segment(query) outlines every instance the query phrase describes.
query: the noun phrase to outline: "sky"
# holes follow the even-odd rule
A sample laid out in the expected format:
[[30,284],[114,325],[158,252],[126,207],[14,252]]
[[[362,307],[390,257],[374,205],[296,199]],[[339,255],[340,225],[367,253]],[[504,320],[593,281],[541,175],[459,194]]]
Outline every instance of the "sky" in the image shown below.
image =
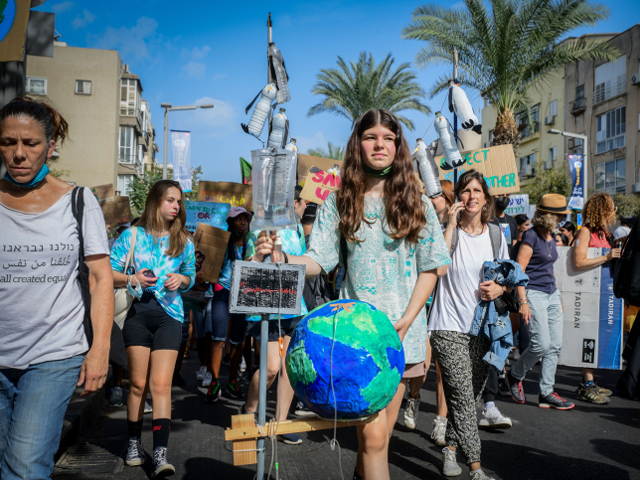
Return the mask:
[[[165,0],[112,0],[108,1],[48,0],[36,10],[56,13],[56,30],[69,46],[117,50],[123,62],[141,79],[143,98],[149,103],[159,151],[157,161],[163,163],[164,111],[159,104],[183,105],[213,103],[214,109],[170,112],[169,117],[170,129],[192,131],[192,167],[202,166],[203,180],[241,182],[239,157],[250,159],[252,150],[262,148],[262,143],[242,131],[240,123],[248,123],[251,113],[245,114],[245,108],[267,82],[267,17],[271,11],[273,24],[273,40],[283,55],[287,69],[292,100],[284,105],[289,122],[290,136],[295,137],[302,154],[311,148],[327,148],[327,141],[344,147],[351,132],[351,121],[326,112],[307,118],[308,110],[323,98],[310,93],[321,68],[335,68],[338,56],[348,62],[356,61],[360,52],[370,52],[377,64],[391,52],[397,66],[406,62],[411,64],[423,89],[428,91],[438,76],[451,67],[419,68],[414,62],[423,42],[402,39],[401,30],[410,23],[414,9],[427,2],[398,0],[372,0],[296,2],[282,0],[269,4],[263,1],[228,2],[199,0],[181,3]],[[622,32],[637,23],[637,0],[611,0],[603,2],[611,9],[611,17],[594,28],[571,31],[571,37],[589,33]],[[409,140],[422,136],[433,117],[407,110],[402,114],[413,120],[416,130],[404,132]],[[443,107],[445,93],[424,101],[434,113]],[[478,91],[466,90],[476,113],[480,118],[481,101]],[[463,6],[462,2],[435,1],[444,6]],[[436,138],[432,128],[425,138],[430,141]],[[260,138],[266,142],[267,132],[266,126]]]

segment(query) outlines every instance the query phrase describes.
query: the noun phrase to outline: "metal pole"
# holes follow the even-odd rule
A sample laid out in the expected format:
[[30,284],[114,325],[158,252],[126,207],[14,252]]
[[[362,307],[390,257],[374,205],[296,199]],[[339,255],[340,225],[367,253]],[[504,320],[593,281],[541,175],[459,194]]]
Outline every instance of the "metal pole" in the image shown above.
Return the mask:
[[163,180],[167,180],[168,156],[168,135],[169,117],[168,119],[169,112],[169,108],[165,107],[164,128],[164,136],[163,159]]
[[[258,424],[264,426],[266,422],[267,378],[267,363],[268,343],[269,315],[262,314],[261,319],[260,360],[259,379],[259,392],[258,415]],[[263,480],[265,471],[265,455],[264,446],[265,442],[264,437],[260,437],[257,442],[257,480]]]
[[[454,47],[453,52],[453,81],[457,83],[457,73],[458,55],[457,48]],[[457,142],[458,138],[457,133],[457,117],[454,110],[453,115],[454,121],[453,125],[454,133],[454,141],[456,144],[455,146],[457,147]],[[458,180],[458,172],[456,167],[453,172],[454,176],[454,186]]]

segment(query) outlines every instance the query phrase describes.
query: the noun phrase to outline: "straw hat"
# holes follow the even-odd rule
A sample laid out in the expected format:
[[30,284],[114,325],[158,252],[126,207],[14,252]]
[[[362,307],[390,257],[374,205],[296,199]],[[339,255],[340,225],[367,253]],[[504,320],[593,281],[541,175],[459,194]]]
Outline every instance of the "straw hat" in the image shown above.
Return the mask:
[[564,196],[559,194],[547,194],[542,197],[540,203],[536,206],[536,210],[546,213],[549,213],[561,215],[570,214],[571,212],[567,207],[567,202]]

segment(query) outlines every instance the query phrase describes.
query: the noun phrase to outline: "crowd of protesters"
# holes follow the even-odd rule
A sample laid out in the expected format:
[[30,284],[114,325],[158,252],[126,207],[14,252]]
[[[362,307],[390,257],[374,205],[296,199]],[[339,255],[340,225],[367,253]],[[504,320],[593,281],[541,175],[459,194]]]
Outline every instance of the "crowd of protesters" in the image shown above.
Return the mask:
[[[562,305],[554,274],[559,247],[571,247],[576,269],[593,269],[619,257],[630,227],[621,226],[611,234],[608,229],[616,222],[616,210],[610,195],[598,192],[586,202],[582,229],[566,219],[569,212],[564,196],[549,193],[540,199],[534,217],[506,215],[510,195],[492,195],[482,173],[470,169],[456,183],[441,181],[442,194],[430,199],[421,193],[398,118],[386,110],[372,109],[357,120],[347,146],[339,190],[320,207],[301,198],[301,186],[295,189],[294,208],[298,229],[275,232],[251,231],[252,212],[232,206],[226,218],[230,235],[218,282],[209,285],[197,272],[198,256],[187,228],[183,193],[179,183],[164,179],[151,187],[141,216],[109,246],[100,206],[89,190],[74,188],[50,175],[46,162],[68,133],[68,124],[52,107],[27,99],[15,99],[0,110],[0,153],[7,173],[0,183],[0,216],[6,245],[27,247],[20,255],[5,247],[0,254],[4,276],[31,278],[22,282],[0,281],[0,322],[5,336],[0,348],[0,478],[50,478],[62,428],[63,417],[75,387],[84,385],[83,396],[102,388],[111,362],[115,384],[107,399],[112,408],[124,405],[123,376],[128,375],[126,466],[140,466],[146,461],[141,432],[144,413],[153,413],[153,478],[175,473],[168,459],[172,385],[182,384],[181,361],[188,352],[192,325],[200,367],[193,375],[205,390],[204,401],[215,404],[222,396],[221,369],[227,351],[230,371],[224,394],[242,400],[241,413],[256,413],[258,405],[258,368],[254,366],[261,332],[256,318],[228,313],[233,261],[271,259],[306,266],[307,277],[301,314],[269,323],[267,382],[271,386],[279,372],[276,420],[286,420],[295,397],[280,356],[300,319],[316,306],[340,297],[367,301],[386,313],[404,344],[406,368],[396,394],[376,422],[357,426],[359,447],[353,479],[388,479],[389,441],[404,401],[403,423],[416,429],[421,392],[433,356],[437,377],[436,389],[437,409],[430,438],[443,449],[442,475],[455,477],[463,472],[455,457],[460,449],[473,480],[490,479],[481,468],[481,445],[477,427],[509,429],[513,421],[501,414],[494,400],[500,391],[525,404],[522,381],[536,363],[540,362],[538,407],[569,411],[576,405],[555,393],[555,375],[562,342]],[[609,403],[613,392],[597,385],[594,370],[585,368],[577,391],[581,401],[601,405]],[[125,290],[132,300],[122,330],[114,323],[114,289]],[[192,289],[202,293],[202,308],[185,307],[180,293]],[[297,433],[281,434],[278,439],[293,446],[302,442]],[[605,256],[588,258],[588,247],[609,248]],[[296,402],[296,414],[313,415],[304,405]],[[115,358],[119,341],[128,361]],[[480,397],[485,402],[480,420],[475,412]],[[243,370],[249,387],[244,392],[240,381]],[[65,256],[49,250],[64,244]],[[371,262],[385,265],[383,275]],[[32,422],[36,410],[43,421]]]

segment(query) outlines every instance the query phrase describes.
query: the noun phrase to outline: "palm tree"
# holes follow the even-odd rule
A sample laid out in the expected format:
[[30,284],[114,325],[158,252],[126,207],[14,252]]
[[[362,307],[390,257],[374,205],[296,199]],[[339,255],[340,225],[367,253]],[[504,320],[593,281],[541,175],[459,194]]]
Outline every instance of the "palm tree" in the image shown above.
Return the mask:
[[414,129],[413,121],[396,113],[405,110],[417,110],[428,115],[430,108],[420,101],[427,96],[418,83],[415,73],[411,71],[409,63],[404,63],[394,70],[394,60],[390,54],[380,63],[376,65],[371,53],[361,52],[358,61],[348,64],[339,56],[337,64],[339,68],[322,69],[317,76],[318,81],[311,91],[315,95],[323,95],[324,99],[309,109],[308,117],[327,111],[346,118],[354,124],[361,115],[371,108],[384,108],[394,113],[398,119],[410,130]]
[[324,158],[334,159],[339,160],[344,160],[346,148],[335,145],[329,141],[328,144],[328,151],[323,148],[309,149],[307,152],[308,155]]
[[[559,42],[570,31],[580,27],[593,26],[599,21],[608,17],[609,11],[606,6],[587,0],[492,0],[490,11],[483,0],[464,0],[465,7],[448,9],[435,5],[419,6],[413,13],[413,21],[403,29],[403,38],[427,41],[427,46],[421,49],[417,57],[418,65],[452,65],[454,47],[459,52],[458,80],[476,89],[498,109],[498,115],[494,132],[493,145],[512,144],[517,155],[520,134],[513,113],[528,112],[525,94],[527,89],[543,81],[550,72],[569,63],[599,59],[614,60],[619,54],[614,47],[593,39],[571,38]],[[442,75],[430,90],[431,98],[448,87],[448,76]]]

